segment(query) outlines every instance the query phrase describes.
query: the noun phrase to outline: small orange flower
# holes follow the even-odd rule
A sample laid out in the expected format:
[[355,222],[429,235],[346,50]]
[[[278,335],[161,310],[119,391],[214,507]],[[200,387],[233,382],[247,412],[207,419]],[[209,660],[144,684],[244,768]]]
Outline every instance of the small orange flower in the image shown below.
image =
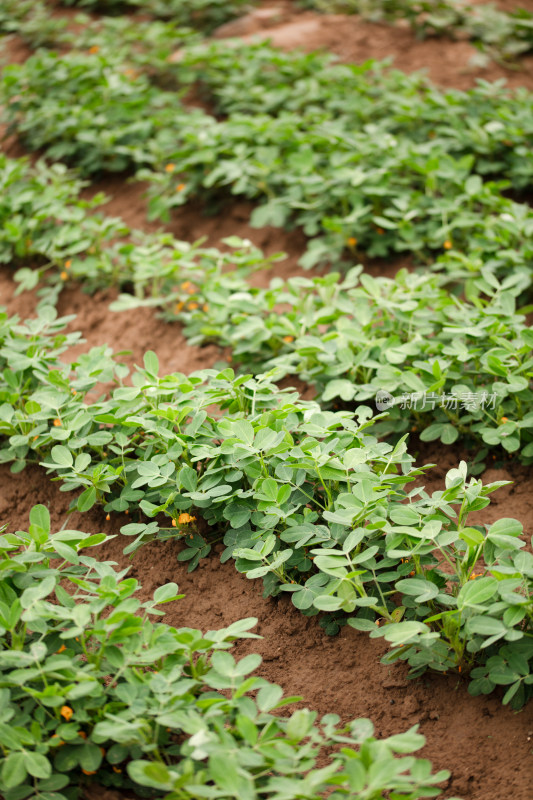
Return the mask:
[[384,230],[382,228],[378,227],[377,229],[376,227],[376,231],[379,235],[383,235],[384,234]]
[[66,649],[66,648],[65,644],[62,644],[58,650],[57,649],[56,653],[59,654],[65,651]]
[[504,423],[508,422],[508,418],[506,416],[502,416],[501,421],[503,423]]
[[176,188],[176,192],[181,192],[185,190],[186,186],[186,184],[181,183],[179,184],[178,184]]
[[86,770],[82,768],[82,770],[81,770],[83,774],[88,776],[95,775],[96,773],[96,771],[92,771]]
[[375,621],[376,626],[380,627],[378,626],[380,626],[380,621],[378,620]]
[[62,271],[60,274],[61,279],[64,281],[66,281],[68,278],[68,274],[66,271]]
[[72,263],[72,261],[71,260],[67,260],[65,263],[65,269],[69,269],[71,267]]
[[63,740],[59,739],[58,734],[53,734],[51,738],[54,739],[58,738],[58,742],[53,742],[50,744],[54,747],[60,747],[65,745],[65,743]]
[[458,667],[459,674],[460,673],[462,672],[462,668],[460,664]]
[[75,395],[73,396],[77,395],[77,390],[73,389],[71,391],[72,395]]
[[287,343],[291,343],[294,341],[294,337],[289,335],[283,337],[283,341]]
[[181,513],[178,518],[178,523],[181,524],[187,524],[191,522],[196,520],[196,517],[192,516],[187,513]]
[[186,281],[181,284],[181,288],[185,290],[187,290],[191,285],[190,281]]
[[175,519],[172,519],[172,523],[171,523],[174,528],[175,526],[176,528],[177,524]]
[[100,747],[100,751],[103,757],[105,757],[106,753],[106,751],[104,747]]
[[58,418],[56,418],[55,420],[54,418],[53,425],[56,427],[60,427],[61,425],[61,420]]
[[86,740],[87,738],[87,733],[84,731],[79,731],[78,736],[83,739]]
[[199,308],[198,303],[192,302],[188,304],[188,308],[191,310],[195,310]]
[[39,438],[38,437],[37,435],[33,437],[33,441],[35,441]]
[[446,240],[443,244],[444,249],[448,250],[451,249],[452,249],[453,245],[451,241],[450,240]]
[[208,304],[204,304],[202,308],[203,311],[206,312],[210,309],[209,308]]
[[92,54],[96,54],[99,52],[100,48],[98,45],[94,45],[89,48],[89,53]]
[[348,237],[347,244],[351,247],[355,247],[357,244],[357,239],[354,237],[350,237],[349,239]]
[[177,303],[175,307],[175,313],[180,313],[184,306],[184,302],[181,301]]
[[61,707],[60,714],[67,722],[72,718],[74,712],[73,711],[69,706],[65,705]]
[[125,510],[124,514],[125,513],[127,515],[129,515],[129,510]]
[[106,521],[110,521],[110,515],[109,512],[106,516]]
[[122,769],[116,766],[113,766],[112,768],[114,772],[118,774],[122,773]]
[[175,168],[175,164],[171,163],[170,163],[165,166],[165,170],[167,173],[171,173],[174,172]]

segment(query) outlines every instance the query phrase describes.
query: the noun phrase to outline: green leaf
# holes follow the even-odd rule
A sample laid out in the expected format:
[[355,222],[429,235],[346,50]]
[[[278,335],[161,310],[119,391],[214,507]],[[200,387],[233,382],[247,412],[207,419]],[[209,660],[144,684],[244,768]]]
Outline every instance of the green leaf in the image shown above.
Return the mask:
[[31,509],[29,514],[30,524],[36,526],[43,531],[50,532],[50,515],[48,510],[43,504],[37,504]]
[[92,508],[96,502],[97,493],[95,487],[90,487],[82,492],[77,501],[77,508],[79,512],[84,513]]
[[474,581],[470,581],[462,587],[457,598],[457,604],[459,609],[470,607],[474,608],[482,605],[496,594],[498,586],[497,580],[492,577],[488,576],[479,578]]
[[2,782],[7,789],[10,789],[19,785],[25,780],[27,773],[25,762],[25,753],[21,752],[13,752],[8,755],[3,764],[1,776],[2,776]]
[[281,687],[275,684],[270,684],[270,685],[262,687],[259,691],[256,699],[259,709],[264,712],[270,711],[274,709],[282,698],[283,696],[283,691]]
[[37,778],[41,778],[45,779],[50,777],[52,772],[52,768],[48,759],[43,755],[34,751],[26,751],[25,756],[25,767],[29,774]]
[[176,599],[178,590],[178,585],[172,582],[157,588],[154,593],[153,597],[154,601],[158,604],[169,602]]
[[74,461],[73,456],[71,452],[67,447],[60,445],[55,445],[51,450],[51,454],[54,462],[58,465],[64,467],[69,467],[73,465]]
[[146,371],[152,375],[157,377],[159,370],[159,361],[157,355],[152,351],[147,351],[144,355],[144,366]]

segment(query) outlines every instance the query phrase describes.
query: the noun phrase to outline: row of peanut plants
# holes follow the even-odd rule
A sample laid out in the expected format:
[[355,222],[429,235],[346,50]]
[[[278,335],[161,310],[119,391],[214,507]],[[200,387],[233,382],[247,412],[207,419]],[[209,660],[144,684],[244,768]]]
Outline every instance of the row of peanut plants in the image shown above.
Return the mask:
[[416,427],[424,440],[440,439],[443,444],[452,444],[460,435],[475,449],[476,469],[481,470],[489,448],[501,448],[529,464],[533,456],[532,335],[519,301],[530,285],[530,270],[519,268],[499,280],[489,267],[483,267],[476,278],[468,278],[468,301],[447,290],[447,273],[399,273],[395,279],[373,278],[354,267],[342,280],[335,273],[319,278],[275,279],[267,289],[251,288],[248,280],[254,271],[267,269],[275,258],[267,259],[249,243],[231,237],[226,242],[229,252],[176,241],[169,234],[149,235],[132,231],[120,220],[95,213],[93,204],[104,201],[101,196],[90,202],[77,199],[81,185],[59,165],[30,167],[26,161],[4,159],[1,165],[3,235],[0,240],[0,260],[19,265],[15,275],[21,289],[33,289],[41,282],[41,302],[54,303],[62,288],[78,280],[89,290],[118,286],[124,292],[110,308],[127,313],[142,305],[160,309],[166,319],[182,321],[187,339],[195,345],[211,341],[230,349],[235,363],[252,374],[274,369],[278,378],[294,374],[315,387],[318,401],[328,408],[334,402],[350,409],[363,402],[373,406],[379,392],[386,389],[393,398],[388,417],[377,425],[380,435],[399,436]]
[[[78,336],[62,333],[66,321],[57,319],[52,308],[43,308],[38,318],[21,324],[5,315],[2,321],[1,459],[20,471],[28,461],[40,463],[75,496],[71,506],[83,512],[99,502],[109,514],[127,511],[143,515],[120,529],[131,541],[124,552],[133,553],[150,540],[180,537],[186,545],[177,556],[193,570],[215,541],[224,540],[223,560],[234,558],[237,568],[251,579],[262,578],[267,596],[288,592],[295,606],[308,616],[324,612],[321,623],[333,634],[343,622],[385,639],[392,646],[384,661],[407,660],[413,672],[457,670],[469,675],[472,694],[491,692],[498,685],[508,686],[503,700],[519,708],[531,693],[533,648],[531,640],[533,557],[526,549],[520,522],[504,518],[488,527],[469,524],[468,516],[489,504],[488,494],[505,484],[468,479],[465,462],[447,474],[445,490],[430,494],[409,485],[426,470],[414,467],[403,439],[393,446],[377,439],[370,408],[362,406],[355,413],[326,411],[314,402],[302,402],[294,391],[277,389],[268,378],[236,377],[231,369],[158,376],[158,359],[147,352],[144,365],[131,375],[105,347],[95,348],[68,366],[59,357]],[[94,401],[96,384],[115,380],[116,389]]]
[[4,799],[74,800],[90,782],[129,791],[141,797],[163,797],[193,800],[200,797],[306,799],[358,797],[375,800],[395,795],[414,799],[439,795],[437,785],[450,778],[447,770],[432,774],[429,761],[412,756],[425,742],[414,727],[405,733],[377,740],[370,720],[359,719],[343,725],[334,713],[321,718],[304,708],[280,717],[278,710],[300,698],[284,697],[281,687],[254,674],[262,658],[254,653],[238,660],[229,651],[236,640],[258,638],[251,630],[258,620],[249,617],[220,630],[202,631],[185,627],[177,629],[157,620],[167,604],[180,599],[176,583],[161,585],[147,602],[139,600],[140,583],[108,562],[97,561],[98,545],[108,540],[105,534],[89,534],[74,530],[52,531],[48,509],[40,504],[31,509],[29,531],[8,532],[0,528],[0,562],[3,570],[0,588],[0,789]]
[[[530,262],[532,216],[527,206],[504,195],[508,189],[519,198],[532,178],[531,141],[533,126],[529,95],[525,90],[511,93],[497,85],[483,84],[470,92],[444,91],[428,86],[423,78],[388,70],[379,64],[337,65],[321,55],[282,55],[268,45],[244,46],[188,42],[187,36],[174,38],[178,58],[173,58],[165,27],[137,29],[123,22],[87,31],[87,50],[39,51],[23,64],[6,67],[0,89],[5,124],[27,147],[74,165],[86,175],[138,167],[138,177],[150,181],[150,214],[166,220],[171,210],[195,196],[215,206],[226,192],[257,201],[251,224],[301,227],[310,239],[302,264],[309,267],[366,254],[374,258],[407,252],[423,263],[438,261],[439,268],[464,277],[490,263],[497,272]],[[178,94],[194,84],[218,116],[182,103]],[[126,32],[124,46],[115,47],[118,31]]]

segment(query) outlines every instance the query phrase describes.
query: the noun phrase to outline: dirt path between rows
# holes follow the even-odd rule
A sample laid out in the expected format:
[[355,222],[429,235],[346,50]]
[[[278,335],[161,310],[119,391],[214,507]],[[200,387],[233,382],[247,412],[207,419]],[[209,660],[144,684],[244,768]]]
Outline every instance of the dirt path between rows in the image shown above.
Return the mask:
[[[263,600],[260,582],[252,582],[236,572],[232,562],[222,565],[215,552],[190,575],[176,558],[180,545],[178,541],[148,545],[132,563],[123,556],[120,536],[100,547],[100,558],[132,565],[132,574],[141,580],[143,600],[166,581],[177,581],[186,598],[170,606],[165,618],[169,624],[207,629],[221,627],[243,617],[256,616],[262,640],[237,644],[236,655],[257,651],[264,657],[259,673],[283,686],[286,693],[304,696],[304,705],[323,713],[338,712],[344,720],[362,716],[371,718],[379,735],[394,734],[418,722],[428,742],[421,754],[432,760],[435,769],[448,768],[453,774],[444,794],[471,800],[530,800],[533,723],[530,708],[518,713],[503,707],[498,696],[474,698],[468,695],[465,682],[446,676],[428,676],[413,682],[407,680],[404,666],[385,667],[378,662],[385,649],[383,643],[346,627],[336,637],[328,637],[313,619],[304,618],[286,598]],[[407,29],[364,23],[359,18],[326,17],[310,12],[296,12],[293,5],[279,2],[281,22],[232,33],[241,36],[266,33],[281,47],[327,48],[349,62],[394,55],[396,67],[409,71],[426,67],[433,80],[442,85],[469,88],[478,76],[491,81],[505,76],[511,86],[523,85],[533,89],[533,58],[525,59],[522,72],[509,71],[492,63],[485,71],[474,68],[469,62],[475,51],[468,42],[439,39],[418,42]],[[99,292],[91,298],[75,286],[64,291],[59,304],[60,314],[78,314],[70,329],[80,329],[88,342],[70,355],[94,345],[107,344],[115,350],[131,349],[130,363],[140,363],[147,348],[157,351],[163,371],[189,372],[212,365],[225,356],[215,347],[188,347],[180,326],[163,323],[149,309],[138,309],[133,314],[113,314],[107,309],[116,292]],[[217,217],[205,217],[201,208],[192,205],[177,211],[168,227],[177,237],[193,241],[205,235],[210,245],[231,234],[249,238],[268,253],[284,250],[290,255],[260,280],[264,282],[272,275],[287,277],[300,272],[296,262],[306,247],[302,233],[267,228],[255,231],[248,225],[250,205],[228,198],[226,210]],[[36,466],[14,476],[6,466],[0,466],[0,517],[11,529],[26,528],[29,508],[39,502],[49,506],[54,526],[64,522],[70,498]],[[494,503],[478,515],[476,522],[492,522],[503,515],[520,519],[529,532],[533,527],[533,476],[530,469],[510,467],[488,470],[483,480],[515,479],[515,484],[492,495]],[[105,212],[123,217],[129,225],[153,231],[161,226],[147,223],[142,187],[116,176],[90,188],[107,191],[111,198]],[[456,449],[432,445],[423,449],[423,461],[439,463],[425,483],[432,491],[443,487],[444,472],[456,464],[462,454]],[[16,297],[10,269],[0,268],[0,301],[23,318],[34,314],[35,300],[33,293]],[[74,514],[68,526],[117,535],[127,516],[106,521],[103,513],[94,510],[86,514]],[[118,795],[96,786],[87,790],[88,799],[110,800]],[[399,263],[372,264],[374,274],[394,275]]]

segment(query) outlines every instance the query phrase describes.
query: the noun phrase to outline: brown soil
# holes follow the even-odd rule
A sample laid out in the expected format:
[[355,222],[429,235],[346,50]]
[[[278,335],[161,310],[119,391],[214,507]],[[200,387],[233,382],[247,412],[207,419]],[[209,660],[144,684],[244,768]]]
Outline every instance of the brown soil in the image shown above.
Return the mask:
[[[270,39],[273,44],[287,50],[300,48],[309,51],[323,49],[335,54],[343,61],[357,63],[372,59],[382,60],[392,56],[394,66],[406,72],[425,70],[432,81],[441,86],[463,89],[472,88],[478,79],[492,81],[504,78],[510,87],[525,86],[533,90],[533,56],[525,56],[520,61],[520,69],[503,67],[491,61],[484,67],[477,66],[476,56],[480,54],[469,41],[451,39],[447,37],[415,39],[407,23],[394,25],[368,22],[359,17],[299,10],[293,3],[268,1],[259,12],[252,12],[247,16],[224,25],[217,33],[219,38],[239,37],[247,41]],[[514,4],[508,1],[504,10],[520,7],[528,8],[527,2]]]
[[[421,754],[432,760],[435,769],[446,768],[453,772],[445,793],[469,800],[529,800],[533,725],[529,709],[516,713],[502,706],[498,696],[471,698],[463,681],[431,675],[410,683],[404,666],[387,667],[379,663],[385,645],[347,627],[336,637],[328,637],[313,619],[304,618],[286,598],[263,600],[259,582],[252,582],[237,573],[232,563],[221,564],[215,552],[190,575],[176,558],[180,546],[178,541],[148,545],[132,563],[132,572],[143,583],[142,598],[147,598],[162,583],[175,580],[187,597],[171,606],[165,618],[169,624],[207,629],[224,626],[241,617],[256,616],[262,640],[238,644],[234,650],[241,656],[253,650],[263,655],[261,674],[283,686],[287,694],[303,695],[305,705],[325,714],[336,710],[346,720],[363,715],[372,719],[380,736],[398,732],[418,722],[428,742]],[[345,60],[359,61],[395,55],[395,66],[408,71],[424,67],[438,84],[463,88],[473,85],[477,75],[489,80],[505,76],[511,85],[533,86],[533,59],[524,59],[524,70],[514,73],[494,65],[483,71],[474,71],[467,65],[474,50],[469,43],[434,40],[418,43],[406,29],[363,23],[360,19],[300,12],[280,2],[282,18],[260,25],[281,47],[327,48]],[[188,372],[213,365],[221,355],[216,347],[196,348],[187,346],[179,325],[166,325],[145,308],[126,314],[112,314],[107,307],[115,292],[99,292],[91,298],[74,286],[63,293],[59,309],[61,314],[78,314],[70,329],[80,329],[88,342],[71,353],[72,357],[89,346],[107,344],[115,350],[132,350],[129,363],[140,363],[147,348],[157,351],[163,371]],[[301,272],[296,264],[306,245],[301,233],[268,228],[257,230],[249,226],[250,205],[228,198],[227,208],[216,217],[207,217],[199,206],[191,205],[176,212],[168,228],[178,237],[192,241],[204,236],[210,245],[231,234],[250,239],[269,253],[284,250],[290,255],[269,273],[286,277]],[[63,524],[70,498],[36,466],[16,476],[0,465],[0,519],[14,529],[26,527],[29,508],[40,501],[49,507],[55,527]],[[490,523],[502,516],[518,517],[531,532],[533,484],[531,469],[512,466],[486,471],[484,481],[510,479],[516,483],[497,492],[490,506],[477,515],[476,523]],[[161,226],[147,223],[143,187],[116,176],[90,188],[91,192],[104,189],[111,197],[105,213],[122,216],[130,226],[153,231]],[[421,463],[435,462],[439,465],[422,481],[429,491],[442,489],[445,471],[457,464],[462,455],[459,449],[419,445]],[[11,270],[0,268],[0,301],[23,318],[34,314],[35,298],[31,293],[15,297]],[[116,535],[127,516],[106,521],[102,512],[94,510],[86,514],[73,514],[69,526]],[[123,556],[121,536],[101,546],[101,557],[125,565],[130,561]],[[396,261],[369,264],[372,273],[392,275],[409,262]],[[86,797],[114,800],[118,795],[92,786]],[[23,59],[28,52],[13,44],[13,60]],[[249,35],[253,32],[242,29],[237,35]]]

